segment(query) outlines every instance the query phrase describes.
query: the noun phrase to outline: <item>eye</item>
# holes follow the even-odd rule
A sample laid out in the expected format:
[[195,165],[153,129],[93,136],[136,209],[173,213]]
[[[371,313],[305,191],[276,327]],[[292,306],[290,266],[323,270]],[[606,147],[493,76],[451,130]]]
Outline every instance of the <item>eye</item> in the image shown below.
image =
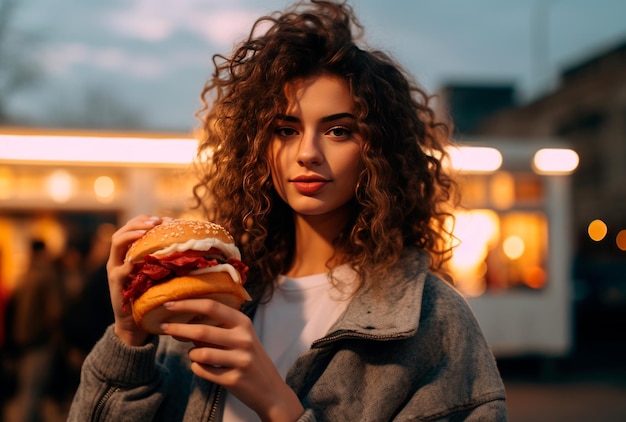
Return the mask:
[[339,139],[346,139],[351,137],[353,132],[349,129],[345,127],[341,126],[337,126],[330,129],[326,132],[327,135],[334,138]]
[[298,133],[298,131],[290,127],[277,127],[275,130],[275,134],[280,137],[285,138],[296,136]]

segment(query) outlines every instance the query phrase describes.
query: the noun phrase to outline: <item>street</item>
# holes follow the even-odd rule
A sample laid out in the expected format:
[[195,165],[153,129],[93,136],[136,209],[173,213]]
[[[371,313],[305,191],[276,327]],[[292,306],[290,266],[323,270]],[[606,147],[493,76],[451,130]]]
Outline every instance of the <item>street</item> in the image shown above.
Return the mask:
[[507,393],[507,404],[510,422],[626,422],[626,364],[623,358],[626,354],[625,346],[620,343],[612,345],[604,344],[600,346],[582,349],[574,356],[555,362],[536,359],[498,360]]
[[514,422],[558,422],[562,421],[575,422],[626,422],[626,383],[619,384],[614,382],[598,380],[587,380],[585,381],[577,381],[546,383],[528,382],[505,382],[507,393],[507,405],[509,412],[509,421]]

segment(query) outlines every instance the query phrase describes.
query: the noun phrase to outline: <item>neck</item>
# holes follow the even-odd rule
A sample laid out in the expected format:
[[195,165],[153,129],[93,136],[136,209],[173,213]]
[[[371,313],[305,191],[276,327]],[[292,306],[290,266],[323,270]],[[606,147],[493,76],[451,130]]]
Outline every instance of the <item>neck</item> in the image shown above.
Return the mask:
[[295,215],[295,248],[294,257],[290,268],[285,275],[292,277],[299,277],[327,272],[331,268],[335,267],[338,263],[338,258],[333,243],[345,223],[346,219],[345,215],[341,214],[336,215],[312,216]]

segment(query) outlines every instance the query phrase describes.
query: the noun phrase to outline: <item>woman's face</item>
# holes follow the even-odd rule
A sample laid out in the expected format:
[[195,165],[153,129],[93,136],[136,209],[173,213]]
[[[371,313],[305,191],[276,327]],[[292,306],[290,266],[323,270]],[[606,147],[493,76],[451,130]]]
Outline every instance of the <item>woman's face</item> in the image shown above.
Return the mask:
[[283,200],[298,214],[305,216],[321,216],[339,212],[347,211],[349,201],[353,198],[361,164],[360,158],[361,138],[356,132],[356,123],[354,115],[354,103],[347,84],[344,80],[334,75],[324,74],[302,79],[297,79],[285,85],[285,92],[288,104],[284,114],[275,117],[272,138],[269,148],[269,157],[274,187]]

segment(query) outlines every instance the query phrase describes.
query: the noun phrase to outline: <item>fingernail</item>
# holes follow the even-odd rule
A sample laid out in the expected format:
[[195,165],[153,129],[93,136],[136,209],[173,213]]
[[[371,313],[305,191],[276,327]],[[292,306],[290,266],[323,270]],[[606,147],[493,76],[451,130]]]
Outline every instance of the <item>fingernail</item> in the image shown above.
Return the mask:
[[174,302],[170,301],[168,302],[166,302],[162,305],[166,308],[169,308],[173,306],[174,304]]
[[167,330],[167,329],[169,325],[168,323],[161,323],[160,325],[160,329],[163,331]]

